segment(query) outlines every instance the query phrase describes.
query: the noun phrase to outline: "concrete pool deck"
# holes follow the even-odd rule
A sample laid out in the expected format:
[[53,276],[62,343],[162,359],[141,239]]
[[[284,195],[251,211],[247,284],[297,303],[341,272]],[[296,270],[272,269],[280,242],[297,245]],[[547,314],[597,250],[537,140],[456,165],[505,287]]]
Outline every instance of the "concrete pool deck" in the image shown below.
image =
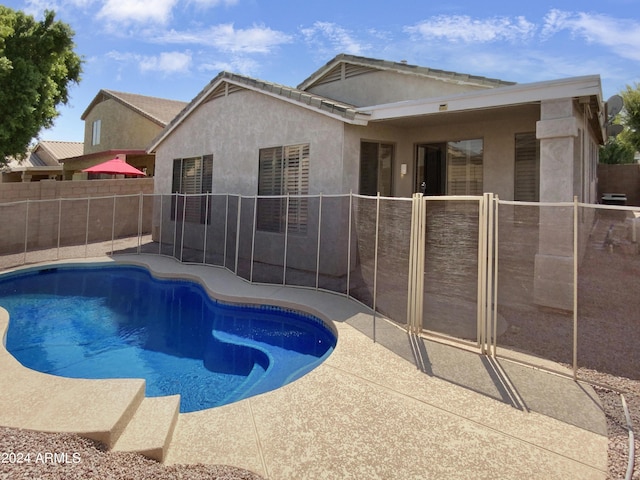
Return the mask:
[[[198,280],[219,299],[240,302],[259,302],[294,307],[333,322],[338,335],[337,348],[322,365],[295,382],[277,390],[218,408],[178,415],[175,411],[175,398],[167,397],[158,404],[142,398],[144,383],[139,380],[81,380],[60,378],[24,369],[4,348],[0,348],[0,425],[47,431],[66,431],[80,433],[99,440],[118,450],[140,450],[169,464],[196,463],[227,464],[251,470],[269,479],[391,479],[458,478],[605,479],[607,475],[607,449],[606,422],[593,389],[560,376],[502,361],[497,362],[459,348],[408,337],[401,329],[377,319],[377,337],[398,348],[389,349],[362,333],[373,322],[370,310],[344,296],[291,287],[249,284],[221,268],[182,264],[168,257],[149,255],[121,255],[78,261],[130,263],[147,266],[156,276],[181,276]],[[0,339],[5,337],[7,314],[0,310]],[[164,445],[152,437],[165,435]],[[174,419],[165,427],[165,418]]]

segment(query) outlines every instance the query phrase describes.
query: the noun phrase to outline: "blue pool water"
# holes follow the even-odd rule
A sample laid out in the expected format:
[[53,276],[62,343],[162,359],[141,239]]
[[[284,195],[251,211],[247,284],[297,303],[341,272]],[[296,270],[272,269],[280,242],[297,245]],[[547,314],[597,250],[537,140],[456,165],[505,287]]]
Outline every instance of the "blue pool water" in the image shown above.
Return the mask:
[[145,378],[147,396],[181,395],[180,411],[184,413],[222,405],[272,390],[291,382],[313,369],[329,356],[336,344],[336,336],[317,318],[277,307],[226,304],[211,299],[199,284],[191,281],[156,279],[145,269],[132,266],[102,266],[98,267],[58,267],[0,276],[0,305],[9,311],[10,318],[6,341],[6,349],[26,367],[46,373],[73,378]]

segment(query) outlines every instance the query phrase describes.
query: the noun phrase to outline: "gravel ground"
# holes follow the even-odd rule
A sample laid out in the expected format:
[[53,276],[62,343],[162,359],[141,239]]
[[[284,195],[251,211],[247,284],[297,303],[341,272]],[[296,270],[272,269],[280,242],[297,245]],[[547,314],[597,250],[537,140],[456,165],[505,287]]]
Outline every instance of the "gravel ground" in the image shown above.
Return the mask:
[[640,480],[640,437],[636,434],[635,430],[640,424],[640,381],[607,375],[594,371],[580,371],[581,377],[590,381],[611,386],[618,391],[602,387],[594,387],[602,403],[603,409],[606,416],[609,442],[608,455],[608,479],[624,479],[627,471],[629,459],[629,431],[619,392],[622,392],[628,408],[631,420],[631,426],[634,430],[635,441],[635,466],[631,479]]
[[172,480],[176,479],[201,480],[265,480],[260,476],[247,470],[229,466],[217,465],[180,465],[166,466],[137,454],[106,451],[105,447],[98,443],[75,435],[46,433],[0,427],[0,480],[28,479],[51,480],[135,480],[139,479]]

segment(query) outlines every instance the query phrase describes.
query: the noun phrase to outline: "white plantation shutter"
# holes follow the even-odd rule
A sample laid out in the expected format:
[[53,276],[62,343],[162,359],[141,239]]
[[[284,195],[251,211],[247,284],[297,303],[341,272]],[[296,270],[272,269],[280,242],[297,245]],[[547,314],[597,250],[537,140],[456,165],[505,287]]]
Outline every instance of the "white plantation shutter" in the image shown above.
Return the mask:
[[[192,195],[201,193],[202,179],[202,157],[190,158],[183,159],[182,194]],[[200,198],[196,197],[186,197],[185,221],[190,222],[200,222]]]
[[[205,214],[206,199],[202,194],[211,192],[212,188],[213,160],[213,155],[207,155],[203,157],[196,157],[181,159],[175,159],[173,163],[172,188],[172,192],[196,196],[187,196],[184,200],[180,199],[178,203],[177,212],[178,220],[182,219],[183,209],[184,207],[184,220],[188,222],[200,223],[204,223],[205,219]],[[175,203],[172,200],[172,218],[174,214]],[[187,205],[182,205],[185,200]]]
[[[276,148],[261,149],[259,152],[259,169],[258,192],[258,196],[282,195],[282,147],[274,147]],[[260,199],[258,206],[258,229],[268,231],[277,232],[281,231],[282,207],[282,199]]]
[[[291,195],[307,195],[309,191],[309,144],[305,145],[297,145],[284,147],[284,159],[285,163],[284,174],[284,193]],[[288,225],[289,233],[306,233],[308,213],[308,198],[290,198],[289,203],[289,212]]]
[[[279,195],[307,195],[309,191],[309,144],[261,149],[259,153],[259,167],[258,196]],[[265,231],[283,232],[287,221],[286,212],[287,201],[285,197],[272,199],[259,199],[258,208],[258,229]],[[291,198],[289,204],[289,233],[306,233],[308,210],[308,199]]]

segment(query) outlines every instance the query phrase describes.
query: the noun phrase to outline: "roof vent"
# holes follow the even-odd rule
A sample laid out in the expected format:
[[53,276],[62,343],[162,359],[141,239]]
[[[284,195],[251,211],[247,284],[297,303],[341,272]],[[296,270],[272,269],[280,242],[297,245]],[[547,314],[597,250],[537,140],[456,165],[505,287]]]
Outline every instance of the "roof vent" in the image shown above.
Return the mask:
[[401,60],[400,63],[405,65],[407,64],[407,60]]

